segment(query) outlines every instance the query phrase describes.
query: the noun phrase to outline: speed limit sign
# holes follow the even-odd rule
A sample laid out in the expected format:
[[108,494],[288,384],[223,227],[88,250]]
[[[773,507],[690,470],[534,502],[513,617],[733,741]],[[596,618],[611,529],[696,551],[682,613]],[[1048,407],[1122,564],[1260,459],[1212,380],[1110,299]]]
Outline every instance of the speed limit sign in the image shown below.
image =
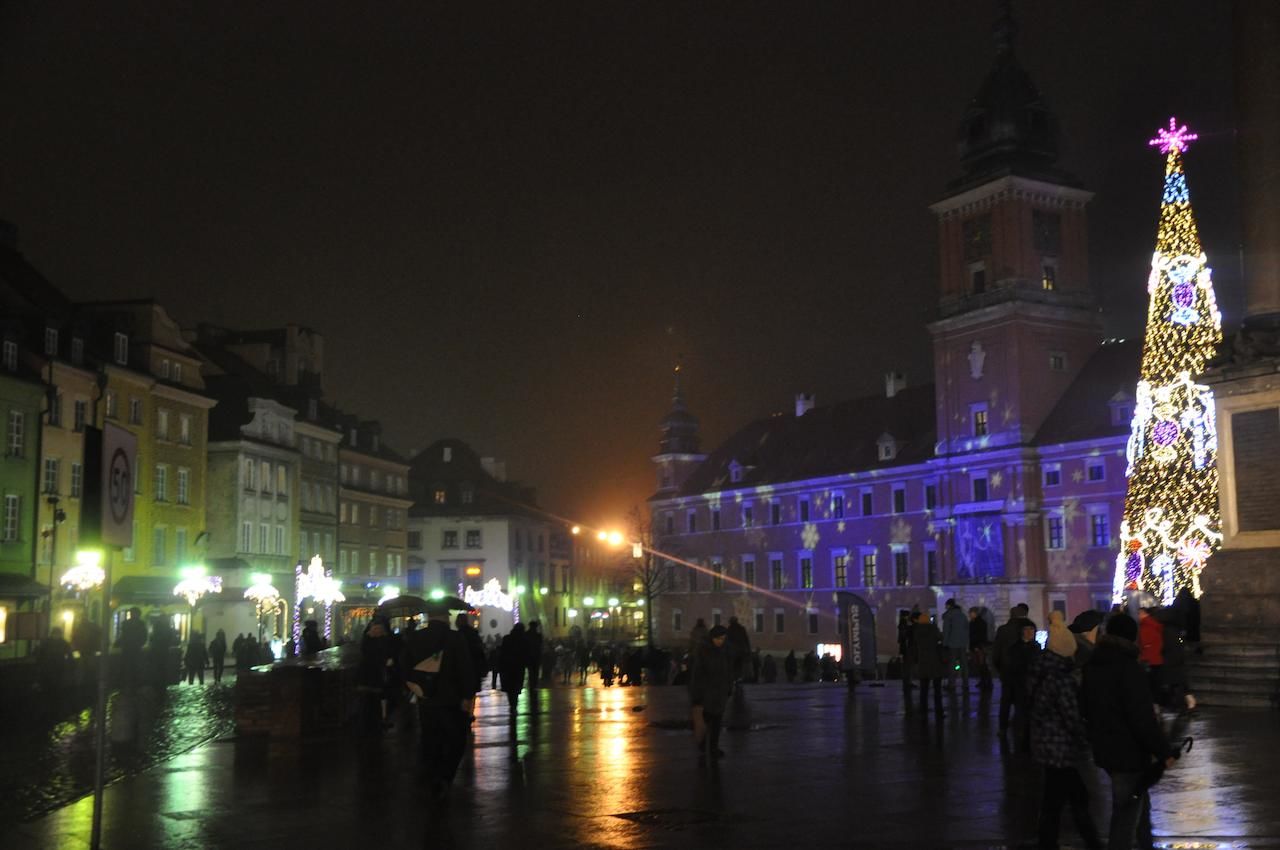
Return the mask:
[[107,422],[104,427],[102,437],[101,540],[104,545],[128,547],[133,545],[133,518],[135,485],[134,474],[137,445],[136,436],[120,426]]

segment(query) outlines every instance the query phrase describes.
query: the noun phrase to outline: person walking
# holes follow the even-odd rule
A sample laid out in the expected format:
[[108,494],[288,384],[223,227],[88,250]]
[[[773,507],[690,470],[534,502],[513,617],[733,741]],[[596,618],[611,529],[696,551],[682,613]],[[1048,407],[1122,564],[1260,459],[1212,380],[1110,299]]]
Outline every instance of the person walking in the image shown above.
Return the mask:
[[478,678],[472,666],[472,651],[461,634],[449,628],[449,608],[441,603],[428,602],[426,628],[417,629],[405,637],[401,658],[401,670],[406,686],[417,698],[420,727],[421,758],[426,778],[431,782],[431,794],[437,802],[447,803],[466,744],[470,711]]
[[[476,629],[472,626],[469,615],[463,612],[456,615],[455,622],[457,632],[461,635],[469,650],[473,669],[474,680],[472,692],[477,694],[481,689],[482,683],[488,670],[486,657],[483,642]],[[469,712],[470,720],[474,721],[474,712]]]
[[213,672],[213,680],[215,684],[220,684],[224,672],[227,649],[226,635],[224,629],[218,629],[213,640],[208,644],[208,650]]
[[1108,846],[1112,850],[1129,850],[1136,840],[1141,850],[1154,850],[1149,798],[1144,775],[1160,762],[1166,768],[1172,767],[1175,761],[1152,708],[1147,678],[1139,663],[1139,625],[1126,613],[1116,613],[1106,621],[1106,634],[1101,636],[1084,670],[1081,692],[1083,713],[1087,724],[1095,762],[1109,775],[1111,782],[1112,810]]
[[120,627],[117,645],[121,652],[121,667],[123,674],[123,680],[126,686],[138,684],[143,679],[142,658],[143,648],[148,639],[147,627],[139,607],[131,607],[126,614],[126,618]]
[[1007,689],[1010,694],[1016,743],[1020,750],[1026,750],[1030,744],[1029,689],[1028,685],[1031,666],[1041,649],[1035,638],[1036,626],[1034,622],[1024,618],[1021,622],[1021,632],[1018,640],[1005,653],[1005,660],[1002,675],[1002,691]]
[[794,683],[797,677],[799,669],[799,666],[794,649],[789,651],[788,655],[784,658],[784,672],[788,683]]
[[319,652],[325,648],[325,643],[318,630],[318,623],[314,619],[305,621],[301,636],[302,651],[301,654],[306,655],[313,655]]
[[746,629],[739,621],[736,616],[731,616],[727,628],[727,635],[726,646],[729,653],[732,674],[735,680],[735,686],[741,682],[753,679],[753,669],[750,640]]
[[499,680],[501,668],[501,640],[495,640],[489,650],[488,657],[488,667],[491,676],[490,689],[493,690],[499,688]]
[[[912,630],[910,645],[911,655],[911,666],[918,678],[920,690],[920,711],[927,716],[928,710],[928,696],[931,684],[933,689],[933,698],[936,717],[940,720],[944,715],[942,706],[941,683],[943,672],[943,652],[941,635],[936,625],[931,622],[928,614],[923,612],[918,615]],[[908,701],[907,705],[908,711],[911,705]]]
[[696,650],[706,640],[708,631],[707,627],[703,618],[697,618],[693,627],[690,632],[689,641],[689,647],[690,651]]
[[395,683],[395,666],[399,661],[399,655],[392,639],[389,620],[382,616],[376,616],[365,626],[360,645],[359,682],[364,704],[365,728],[370,732],[389,727],[389,712],[392,689]]
[[1160,621],[1162,628],[1162,655],[1163,665],[1160,670],[1162,707],[1177,712],[1194,710],[1196,700],[1190,689],[1186,661],[1186,648],[1185,609],[1179,606],[1176,599],[1175,604],[1155,611],[1152,618]]
[[528,685],[531,690],[541,687],[541,678],[543,646],[543,640],[540,621],[534,620],[529,623],[525,636],[526,661],[528,674]]
[[914,625],[914,619],[910,611],[900,609],[897,627],[897,641],[899,653],[903,691],[903,704],[909,709],[912,674],[911,659],[913,652],[911,643]]
[[[726,627],[716,625],[708,633],[707,640],[694,649],[689,689],[694,720],[695,738],[701,757],[706,756],[715,759],[725,755],[719,744],[724,713],[734,684],[729,655],[725,647],[728,634]],[[700,712],[702,721],[701,729],[697,717]]]
[[192,632],[184,656],[187,684],[192,685],[198,677],[200,685],[204,685],[204,671],[208,661],[208,653],[203,634],[198,632]]
[[955,679],[959,677],[962,693],[968,694],[969,666],[969,623],[964,612],[955,599],[951,598],[947,600],[942,618],[942,643],[946,657],[946,675],[949,690],[955,690]]
[[1010,609],[1009,620],[997,629],[990,651],[990,664],[1000,679],[1002,685],[999,710],[999,730],[1002,735],[1008,730],[1013,706],[1014,691],[1007,683],[1008,675],[1007,664],[1005,656],[1010,648],[1021,639],[1022,627],[1029,610],[1025,604],[1017,604]]
[[1164,657],[1164,626],[1154,615],[1156,608],[1154,597],[1145,593],[1139,605],[1138,615],[1139,633],[1139,660],[1147,671],[1148,683],[1151,701],[1156,707],[1165,703],[1165,686],[1163,673]]
[[1051,623],[1046,650],[1032,660],[1028,675],[1031,755],[1043,769],[1042,799],[1038,830],[1038,845],[1041,850],[1057,850],[1062,806],[1069,804],[1078,833],[1090,850],[1098,850],[1103,846],[1089,811],[1089,795],[1079,768],[1089,760],[1089,740],[1079,705],[1077,685],[1074,675],[1077,644],[1074,636],[1062,623]]
[[514,723],[519,696],[524,687],[524,680],[527,667],[527,650],[525,640],[525,625],[517,622],[502,640],[500,657],[501,669],[501,686],[508,698],[510,716]]
[[984,692],[992,690],[993,686],[990,668],[987,659],[987,649],[990,645],[987,623],[982,615],[982,611],[976,607],[971,607],[968,612],[969,616],[969,641],[971,661],[971,669],[977,671],[979,678],[978,688]]
[[776,681],[777,675],[777,664],[773,654],[764,656],[761,666],[761,678],[764,683],[768,684],[772,684]]
[[66,677],[67,666],[71,659],[71,647],[63,636],[62,627],[53,627],[50,631],[49,636],[41,642],[37,651],[36,664],[40,687],[47,705],[55,705],[61,693]]

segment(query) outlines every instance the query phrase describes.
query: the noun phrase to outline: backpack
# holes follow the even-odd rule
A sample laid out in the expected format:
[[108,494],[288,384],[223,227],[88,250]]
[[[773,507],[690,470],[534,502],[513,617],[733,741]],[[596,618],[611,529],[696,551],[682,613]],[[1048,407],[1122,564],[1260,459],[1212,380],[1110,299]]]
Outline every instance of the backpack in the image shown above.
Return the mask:
[[436,697],[441,689],[440,674],[445,650],[441,649],[421,660],[410,670],[406,680],[406,687],[420,699],[432,699]]

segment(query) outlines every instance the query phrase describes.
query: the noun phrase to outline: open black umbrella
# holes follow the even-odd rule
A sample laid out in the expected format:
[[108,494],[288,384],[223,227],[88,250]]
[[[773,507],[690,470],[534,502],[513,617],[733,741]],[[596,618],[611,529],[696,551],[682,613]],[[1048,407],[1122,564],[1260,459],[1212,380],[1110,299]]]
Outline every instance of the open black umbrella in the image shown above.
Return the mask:
[[382,602],[378,607],[378,612],[390,618],[401,617],[411,617],[426,613],[431,607],[442,606],[451,611],[468,611],[471,606],[461,599],[453,596],[448,596],[438,599],[425,600],[415,596],[399,596]]

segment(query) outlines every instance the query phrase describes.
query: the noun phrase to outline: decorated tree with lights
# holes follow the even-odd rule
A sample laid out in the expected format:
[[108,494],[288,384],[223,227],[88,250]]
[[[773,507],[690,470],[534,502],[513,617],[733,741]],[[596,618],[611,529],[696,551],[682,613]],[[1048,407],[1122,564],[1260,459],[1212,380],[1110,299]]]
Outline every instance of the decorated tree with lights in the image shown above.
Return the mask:
[[1148,282],[1149,306],[1140,375],[1127,450],[1128,484],[1114,584],[1116,602],[1132,591],[1146,591],[1167,605],[1184,586],[1200,596],[1199,575],[1220,540],[1218,503],[1217,440],[1213,397],[1209,388],[1197,381],[1222,338],[1220,314],[1193,213],[1181,156],[1196,136],[1170,118],[1169,130],[1161,129],[1150,143],[1167,156],[1157,242]]

